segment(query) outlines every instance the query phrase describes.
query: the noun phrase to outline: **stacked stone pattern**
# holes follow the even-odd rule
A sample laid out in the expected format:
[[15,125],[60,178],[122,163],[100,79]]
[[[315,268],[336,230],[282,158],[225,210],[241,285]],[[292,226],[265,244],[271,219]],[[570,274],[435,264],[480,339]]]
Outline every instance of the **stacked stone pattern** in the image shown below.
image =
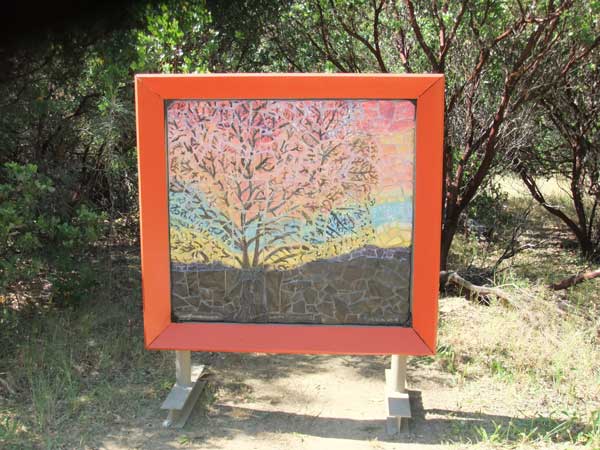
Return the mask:
[[218,266],[173,265],[171,270],[172,284],[172,306],[174,319],[178,321],[222,321],[229,322],[396,325],[410,326],[410,249],[383,249],[368,247],[352,253],[326,260],[311,262],[287,271],[264,270],[260,268],[243,270]]

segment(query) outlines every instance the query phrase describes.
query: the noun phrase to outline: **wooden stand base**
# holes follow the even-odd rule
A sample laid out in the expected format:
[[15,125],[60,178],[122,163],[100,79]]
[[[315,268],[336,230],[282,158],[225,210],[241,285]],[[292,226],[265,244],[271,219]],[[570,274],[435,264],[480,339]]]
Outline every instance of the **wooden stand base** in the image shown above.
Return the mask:
[[[185,426],[193,408],[206,384],[205,380],[201,379],[205,373],[204,366],[191,367],[191,351],[176,351],[176,382],[160,408],[168,411],[167,419],[163,423],[163,427],[181,428]],[[390,436],[402,432],[403,419],[411,418],[410,398],[406,390],[407,355],[391,355],[391,369],[385,369],[387,407],[388,411],[386,423],[386,431]]]
[[191,363],[191,351],[176,351],[176,382],[169,394],[161,406],[161,409],[169,410],[167,418],[163,423],[163,427],[183,428],[189,417],[193,408],[207,382],[200,378],[205,374],[203,365],[192,368]]

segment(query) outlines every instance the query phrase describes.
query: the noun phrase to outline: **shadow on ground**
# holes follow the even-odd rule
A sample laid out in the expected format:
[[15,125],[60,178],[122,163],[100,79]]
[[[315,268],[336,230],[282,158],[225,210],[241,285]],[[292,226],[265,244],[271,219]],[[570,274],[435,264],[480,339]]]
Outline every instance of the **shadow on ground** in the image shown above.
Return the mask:
[[[334,448],[346,441],[354,441],[359,447],[372,448],[372,442],[379,442],[382,449],[395,448],[400,444],[446,445],[452,442],[466,444],[499,440],[507,445],[536,440],[560,440],[564,422],[545,416],[519,417],[508,414],[481,412],[476,405],[469,408],[444,407],[457,395],[444,376],[428,358],[409,358],[410,399],[413,417],[400,435],[388,436],[385,431],[384,370],[389,364],[389,357],[372,356],[285,355],[196,353],[193,362],[207,364],[213,374],[184,430],[163,429],[160,424],[165,415],[157,398],[155,408],[146,409],[144,416],[111,430],[101,442],[112,444],[105,448],[123,449],[127,448],[168,449],[181,448],[182,444],[194,448],[224,448],[249,449],[266,444],[268,448],[284,448],[294,442],[302,448],[310,442],[311,448]],[[353,396],[357,400],[353,405],[337,395]],[[570,422],[567,429],[583,429],[583,424]],[[349,392],[335,388],[335,384],[348,383]],[[430,376],[439,376],[440,381],[433,381]],[[327,383],[320,391],[318,385],[323,382]]]
[[[242,435],[254,437],[265,433],[292,434],[318,437],[322,438],[366,441],[375,440],[382,442],[398,442],[439,445],[455,442],[475,443],[487,440],[494,434],[506,444],[522,442],[525,434],[530,441],[557,438],[551,435],[552,430],[560,429],[564,422],[546,417],[518,417],[434,408],[424,410],[420,391],[410,390],[413,417],[397,436],[388,436],[385,431],[385,418],[377,420],[363,420],[347,418],[328,417],[279,411],[260,410],[242,406],[234,406],[219,404],[215,405],[210,416],[192,419],[192,428],[205,430],[195,437],[210,442],[214,441],[235,439]],[[583,427],[583,424],[571,424],[569,426]]]

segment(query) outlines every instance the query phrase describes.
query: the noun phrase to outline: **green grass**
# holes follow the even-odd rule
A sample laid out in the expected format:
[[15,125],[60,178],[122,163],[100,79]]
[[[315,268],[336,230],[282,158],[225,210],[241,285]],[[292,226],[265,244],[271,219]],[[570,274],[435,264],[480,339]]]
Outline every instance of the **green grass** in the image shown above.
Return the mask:
[[110,281],[117,292],[97,291],[91,300],[75,309],[47,310],[40,314],[34,314],[20,321],[18,341],[8,342],[14,352],[0,363],[0,373],[9,373],[16,380],[17,396],[8,395],[5,406],[0,409],[0,448],[15,449],[36,448],[82,448],[86,445],[91,445],[105,427],[119,418],[141,416],[147,407],[155,408],[157,400],[165,395],[172,385],[172,361],[168,352],[149,352],[144,350],[137,260],[134,258],[117,268]]
[[589,423],[583,423],[577,413],[563,412],[556,414],[557,418],[552,417],[536,417],[529,419],[518,419],[503,423],[492,422],[488,427],[479,426],[475,427],[476,441],[495,445],[499,447],[514,447],[525,444],[536,444],[543,446],[562,442],[587,447],[591,449],[597,449],[600,444],[600,438],[598,418],[600,413],[596,411],[590,418]]

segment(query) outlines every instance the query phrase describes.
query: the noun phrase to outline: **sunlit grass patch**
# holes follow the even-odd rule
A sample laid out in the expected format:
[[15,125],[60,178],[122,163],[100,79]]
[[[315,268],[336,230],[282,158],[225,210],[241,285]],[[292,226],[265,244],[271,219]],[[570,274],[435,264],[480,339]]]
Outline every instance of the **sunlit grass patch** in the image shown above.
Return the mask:
[[[479,424],[462,422],[465,428],[452,441],[487,443],[495,448],[515,448],[537,444],[544,448],[543,442],[563,442],[586,445],[597,449],[599,436],[600,384],[600,349],[595,329],[585,317],[565,314],[549,300],[535,299],[527,303],[527,310],[509,309],[496,303],[489,306],[478,305],[462,300],[462,307],[445,312],[442,317],[436,360],[441,368],[456,377],[458,386],[478,385],[482,390],[472,390],[470,396],[485,397],[493,392],[491,402],[500,401],[500,407],[514,411],[512,418],[482,420]],[[481,399],[473,398],[476,405]]]
[[[600,370],[600,290],[598,280],[582,283],[563,291],[553,292],[548,285],[575,273],[590,269],[590,265],[579,256],[575,240],[564,227],[538,205],[532,204],[525,189],[516,178],[506,177],[500,179],[500,186],[508,196],[506,200],[507,210],[502,214],[523,215],[529,210],[528,223],[518,242],[531,242],[531,246],[503,262],[493,271],[488,270],[502,253],[506,240],[489,241],[473,233],[459,233],[454,243],[451,266],[467,276],[479,277],[478,282],[499,287],[515,300],[516,307],[508,308],[496,302],[486,306],[460,299],[442,299],[438,353],[435,359],[442,369],[471,384],[478,379],[488,390],[505,393],[503,404],[524,409],[512,418],[484,421],[483,425],[467,428],[459,441],[495,448],[546,448],[550,443],[563,442],[567,445],[586,445],[590,448],[599,448]],[[551,180],[541,185],[548,199],[567,211],[572,208],[564,183]],[[443,307],[449,301],[451,308]]]
[[31,448],[83,448],[93,444],[107,427],[143,414],[149,406],[155,408],[159,399],[165,396],[172,383],[173,362],[171,352],[149,352],[144,349],[139,290],[139,278],[133,277],[128,269],[121,267],[121,271],[111,275],[113,288],[119,289],[119,298],[110,298],[110,290],[98,291],[95,299],[75,309],[47,310],[41,315],[34,314],[20,323],[20,339],[12,343],[15,352],[1,362],[0,372],[10,373],[15,382],[15,393],[3,401],[10,416],[0,411],[0,448],[26,449]]

